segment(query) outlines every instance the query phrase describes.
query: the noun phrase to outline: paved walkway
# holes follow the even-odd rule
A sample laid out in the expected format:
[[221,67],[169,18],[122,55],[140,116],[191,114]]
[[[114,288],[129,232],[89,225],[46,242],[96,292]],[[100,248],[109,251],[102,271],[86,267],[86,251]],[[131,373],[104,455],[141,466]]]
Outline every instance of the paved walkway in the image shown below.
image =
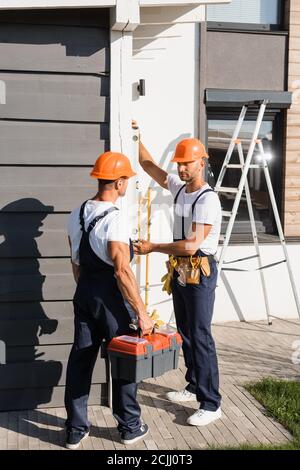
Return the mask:
[[[300,366],[292,363],[293,342],[300,339],[300,322],[296,320],[282,320],[276,319],[271,327],[264,322],[248,323],[230,323],[215,325],[213,329],[217,344],[221,377],[221,392],[223,396],[222,410],[223,418],[205,427],[198,428],[186,425],[186,419],[197,407],[197,403],[188,403],[183,406],[171,403],[164,399],[164,393],[172,389],[178,389],[184,386],[184,364],[181,356],[179,369],[167,373],[162,377],[145,381],[140,387],[139,395],[144,421],[150,425],[150,432],[147,437],[129,448],[138,449],[162,450],[167,449],[202,449],[211,446],[238,445],[245,442],[254,444],[283,443],[291,439],[290,434],[278,423],[266,415],[265,411],[243,387],[243,383],[266,376],[294,379],[300,378]],[[63,425],[66,413],[62,407],[42,410],[0,413],[0,449],[63,449],[64,441]],[[98,406],[91,406],[88,411],[92,424],[90,437],[82,443],[82,449],[127,449],[120,441],[110,409]]]

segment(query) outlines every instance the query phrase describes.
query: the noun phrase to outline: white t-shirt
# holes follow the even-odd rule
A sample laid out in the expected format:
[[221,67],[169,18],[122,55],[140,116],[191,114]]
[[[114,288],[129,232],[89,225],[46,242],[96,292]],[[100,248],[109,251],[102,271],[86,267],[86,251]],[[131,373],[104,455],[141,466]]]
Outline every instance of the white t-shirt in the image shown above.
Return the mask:
[[[114,265],[109,255],[107,245],[109,241],[116,241],[125,243],[129,245],[129,237],[128,220],[124,213],[119,209],[112,212],[98,222],[95,227],[90,233],[89,237],[91,248],[98,257],[109,265]],[[79,266],[79,248],[82,234],[79,217],[80,207],[72,211],[69,217],[68,224],[68,235],[71,241],[71,253],[72,261]],[[85,206],[84,213],[85,229],[87,229],[92,220],[114,205],[112,202],[88,200]]]
[[[205,224],[212,225],[211,229],[208,235],[198,248],[206,254],[215,254],[217,250],[221,228],[222,214],[221,206],[218,195],[213,192],[206,192],[196,203],[192,218],[192,204],[201,193],[207,189],[212,189],[207,183],[197,191],[190,193],[186,193],[184,188],[180,191],[175,208],[173,233],[174,239],[182,239],[182,214],[185,218],[184,231],[187,238],[193,222],[200,224]],[[180,189],[184,184],[177,175],[169,174],[167,180],[168,188],[174,198]]]

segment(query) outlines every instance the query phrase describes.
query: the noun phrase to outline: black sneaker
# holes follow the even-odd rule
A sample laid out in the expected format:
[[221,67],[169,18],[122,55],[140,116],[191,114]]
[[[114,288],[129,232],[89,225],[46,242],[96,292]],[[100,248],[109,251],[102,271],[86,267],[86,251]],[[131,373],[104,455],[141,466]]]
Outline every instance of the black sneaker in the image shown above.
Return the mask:
[[73,450],[77,449],[80,445],[81,441],[89,436],[89,431],[84,432],[76,430],[71,430],[73,431],[67,431],[67,435],[66,446],[67,449]]
[[126,445],[128,445],[132,444],[136,442],[147,435],[149,431],[149,428],[147,424],[142,424],[139,430],[134,433],[129,432],[125,432],[121,434],[121,442]]

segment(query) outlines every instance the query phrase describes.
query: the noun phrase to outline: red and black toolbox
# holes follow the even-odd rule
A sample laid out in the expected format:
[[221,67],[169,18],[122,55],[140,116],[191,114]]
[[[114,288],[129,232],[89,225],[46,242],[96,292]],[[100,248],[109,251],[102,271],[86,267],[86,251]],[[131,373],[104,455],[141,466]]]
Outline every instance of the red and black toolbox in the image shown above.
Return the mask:
[[179,353],[182,342],[181,336],[176,332],[168,329],[163,329],[149,335],[141,337],[134,335],[125,335],[116,337],[111,340],[108,346],[108,352],[111,364],[111,374],[113,378],[126,380],[135,382],[139,382],[145,379],[159,376],[170,370],[178,368]]

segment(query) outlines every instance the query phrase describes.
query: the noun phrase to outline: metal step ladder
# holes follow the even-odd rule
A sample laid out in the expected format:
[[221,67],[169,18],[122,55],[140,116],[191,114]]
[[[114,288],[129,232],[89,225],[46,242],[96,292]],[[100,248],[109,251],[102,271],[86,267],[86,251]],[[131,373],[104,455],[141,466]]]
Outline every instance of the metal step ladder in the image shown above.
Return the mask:
[[[285,257],[284,262],[286,262],[291,285],[299,317],[300,317],[300,306],[295,283],[289,259],[285,240],[278,211],[262,141],[258,137],[267,104],[267,100],[245,103],[243,106],[227,151],[218,179],[215,186],[215,192],[220,193],[231,193],[236,194],[233,206],[231,211],[222,211],[222,215],[229,219],[218,263],[218,272],[221,272],[238,210],[240,202],[244,192],[245,192],[251,227],[256,253],[258,259],[259,269],[262,285],[268,324],[272,324],[270,317],[270,309],[260,250],[250,192],[247,176],[250,168],[260,169],[264,171],[265,178],[275,219],[279,237]],[[242,142],[238,137],[244,121],[248,108],[253,105],[259,107],[258,114],[247,155],[245,160],[243,151]],[[238,187],[226,187],[222,186],[223,179],[228,169],[241,169],[241,176]],[[240,164],[230,164],[231,157],[236,147],[237,148]],[[258,148],[260,154],[261,164],[253,164],[252,160],[254,152]]]

